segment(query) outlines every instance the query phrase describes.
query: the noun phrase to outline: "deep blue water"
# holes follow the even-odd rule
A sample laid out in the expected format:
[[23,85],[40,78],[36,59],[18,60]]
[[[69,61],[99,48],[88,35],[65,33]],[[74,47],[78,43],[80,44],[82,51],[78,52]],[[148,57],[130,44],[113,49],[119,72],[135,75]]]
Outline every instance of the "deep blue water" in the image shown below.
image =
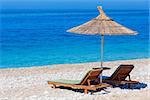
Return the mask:
[[[59,11],[55,10],[12,10],[5,10],[0,13],[1,21],[0,31],[1,36],[0,41],[1,45],[0,50],[0,68],[26,67],[34,66],[49,65],[53,64],[76,63],[91,62],[95,62],[100,61],[100,36],[92,35],[82,35],[67,33],[66,30],[74,26],[79,25],[97,16],[99,11],[95,10],[63,10]],[[106,61],[119,60],[132,59],[145,58],[149,58],[148,50],[149,42],[148,10],[109,10],[111,11],[106,11],[107,15],[108,15],[116,21],[130,28],[139,32],[139,34],[135,36],[105,36],[105,49],[104,60]]]

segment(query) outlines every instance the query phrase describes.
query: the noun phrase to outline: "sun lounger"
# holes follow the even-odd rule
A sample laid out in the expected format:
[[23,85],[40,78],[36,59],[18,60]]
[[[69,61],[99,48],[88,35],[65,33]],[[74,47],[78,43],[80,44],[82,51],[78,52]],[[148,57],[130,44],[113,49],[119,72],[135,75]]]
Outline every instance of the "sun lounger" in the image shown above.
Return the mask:
[[82,80],[61,80],[63,79],[54,81],[48,81],[48,84],[53,85],[52,88],[55,88],[60,86],[67,87],[75,89],[83,89],[85,94],[87,94],[89,90],[91,90],[95,91],[99,89],[103,89],[110,86],[109,84],[103,83],[100,84],[99,82],[99,78],[100,72],[101,74],[103,70],[101,69],[96,69],[94,70],[95,69],[91,70],[86,74]]
[[[129,87],[129,89],[131,84],[136,84],[140,82],[136,81],[132,81],[130,77],[130,72],[133,70],[134,66],[132,65],[120,65],[116,70],[111,76],[112,77],[110,77],[103,79],[104,84],[105,83],[108,83],[112,85],[117,86],[125,84],[128,84]],[[126,80],[127,76],[129,78],[130,79]]]

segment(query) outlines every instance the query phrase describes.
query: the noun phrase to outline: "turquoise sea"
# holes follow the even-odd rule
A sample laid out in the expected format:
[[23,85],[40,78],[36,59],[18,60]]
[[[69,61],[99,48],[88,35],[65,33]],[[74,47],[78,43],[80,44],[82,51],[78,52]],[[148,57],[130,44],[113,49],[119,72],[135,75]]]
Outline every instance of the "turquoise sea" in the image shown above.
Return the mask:
[[[83,23],[90,20],[98,15],[98,10],[2,10],[0,14],[1,23],[0,28],[0,68],[7,68],[26,67],[47,65],[58,64],[73,63],[96,62],[100,61],[100,41],[101,37],[96,35],[82,35],[70,33],[67,33],[66,30],[75,26]],[[135,36],[105,36],[105,46],[104,59],[105,61],[122,60],[135,59],[144,58],[148,58],[150,57],[148,53],[149,39],[148,10],[106,10],[107,15],[108,15],[116,21],[134,30],[139,32],[139,34]]]

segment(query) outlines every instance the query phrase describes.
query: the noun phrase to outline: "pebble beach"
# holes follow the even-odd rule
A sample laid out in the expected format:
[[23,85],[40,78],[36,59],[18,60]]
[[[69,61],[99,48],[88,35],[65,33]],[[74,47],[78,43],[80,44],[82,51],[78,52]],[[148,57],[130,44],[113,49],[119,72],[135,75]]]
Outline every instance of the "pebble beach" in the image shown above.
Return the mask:
[[97,62],[88,63],[74,64],[47,65],[49,66],[37,66],[28,68],[24,68],[0,69],[0,100],[101,100],[132,100],[149,100],[150,96],[150,63],[149,65],[150,59],[138,59],[134,60],[125,60],[106,62],[105,61],[104,66],[110,67],[112,69],[103,71],[103,75],[108,76],[110,76],[116,69],[120,64],[132,64],[136,67],[132,70],[131,75],[131,79],[134,80],[138,81],[142,84],[137,85],[135,89],[123,89],[119,87],[112,88],[110,87],[106,90],[111,92],[102,91],[94,92],[91,96],[90,92],[89,94],[85,94],[82,92],[78,92],[74,90],[63,89],[57,88],[55,89],[51,88],[51,86],[47,84],[47,81],[59,79],[77,80],[81,79],[83,74],[86,70],[92,68],[97,67],[101,64]]

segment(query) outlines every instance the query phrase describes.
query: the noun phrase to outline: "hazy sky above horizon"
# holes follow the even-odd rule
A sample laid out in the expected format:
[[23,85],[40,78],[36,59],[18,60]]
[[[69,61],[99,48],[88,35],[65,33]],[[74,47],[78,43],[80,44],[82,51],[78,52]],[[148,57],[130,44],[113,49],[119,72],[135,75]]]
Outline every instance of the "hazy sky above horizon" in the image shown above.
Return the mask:
[[[79,0],[0,0],[1,8],[4,9],[95,9],[97,5],[98,5],[102,4],[105,9],[148,9],[148,0],[81,0],[83,1]],[[102,3],[99,2],[102,1]]]

